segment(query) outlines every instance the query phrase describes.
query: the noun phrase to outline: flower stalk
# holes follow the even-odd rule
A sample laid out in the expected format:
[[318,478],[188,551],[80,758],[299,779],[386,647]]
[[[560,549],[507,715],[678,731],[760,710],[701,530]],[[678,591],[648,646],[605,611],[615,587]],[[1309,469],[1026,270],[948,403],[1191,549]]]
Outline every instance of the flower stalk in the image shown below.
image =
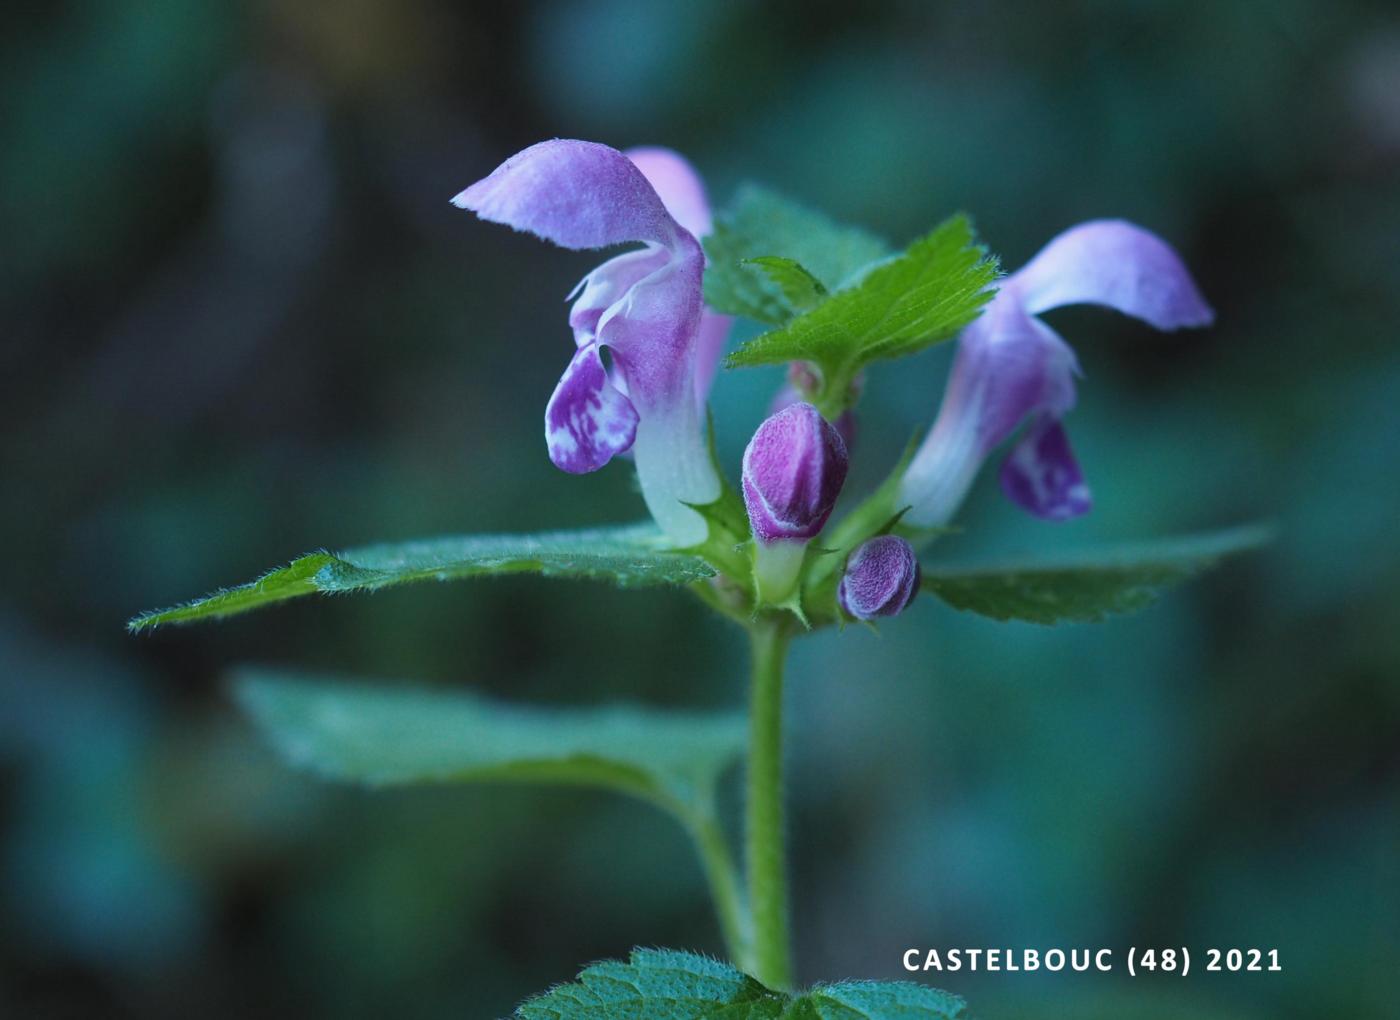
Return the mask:
[[752,665],[749,756],[747,766],[745,816],[745,845],[749,898],[753,922],[753,939],[750,960],[752,975],[771,989],[786,990],[792,987],[786,847],[784,822],[782,768],[783,734],[782,716],[784,666],[790,635],[786,618],[761,617],[751,628]]

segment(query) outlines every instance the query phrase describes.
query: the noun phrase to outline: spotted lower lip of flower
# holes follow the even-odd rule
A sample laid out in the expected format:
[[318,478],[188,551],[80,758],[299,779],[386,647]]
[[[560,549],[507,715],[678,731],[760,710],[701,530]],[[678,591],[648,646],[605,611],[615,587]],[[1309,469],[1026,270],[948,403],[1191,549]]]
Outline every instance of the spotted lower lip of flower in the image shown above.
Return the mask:
[[1061,421],[1075,404],[1078,364],[1072,349],[1036,315],[1062,305],[1084,303],[1106,306],[1145,321],[1160,330],[1209,325],[1214,317],[1176,253],[1156,235],[1124,221],[1085,222],[1057,236],[1026,266],[1000,283],[999,292],[962,334],[938,418],[905,472],[898,501],[909,508],[904,521],[915,526],[938,527],[951,521],[986,458],[1022,424],[1027,426],[1001,468],[1001,487],[1008,498],[1037,517],[1062,521],[1089,511],[1093,501]]
[[708,229],[709,215],[700,181],[683,159],[665,150],[639,150],[630,156],[599,143],[555,139],[526,148],[454,198],[454,205],[570,249],[595,249],[638,241],[647,247],[609,259],[583,280],[569,317],[577,348],[546,408],[546,439],[553,463],[572,474],[596,470],[623,451],[632,450],[644,499],[657,523],[675,544],[685,546],[703,541],[708,528],[692,506],[713,502],[721,490],[701,431],[703,400],[728,324],[705,319],[701,295],[704,255],[693,231]]
[[560,469],[573,474],[587,473],[599,468],[615,455],[631,448],[635,442],[639,415],[633,403],[607,380],[607,373],[596,342],[589,342],[579,349],[562,376],[546,407],[546,438],[551,460]]

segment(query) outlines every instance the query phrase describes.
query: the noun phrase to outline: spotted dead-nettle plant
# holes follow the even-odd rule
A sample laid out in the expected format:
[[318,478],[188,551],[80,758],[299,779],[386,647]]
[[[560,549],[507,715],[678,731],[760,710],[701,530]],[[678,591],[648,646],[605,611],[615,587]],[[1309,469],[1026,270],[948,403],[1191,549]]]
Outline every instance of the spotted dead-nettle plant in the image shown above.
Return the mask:
[[[621,151],[593,142],[552,139],[519,152],[452,199],[459,208],[565,248],[607,252],[573,289],[567,320],[560,323],[559,383],[539,396],[548,458],[571,475],[630,463],[649,521],[551,532],[436,538],[309,554],[248,584],[132,620],[132,630],[225,616],[310,593],[365,591],[421,580],[514,573],[688,589],[698,610],[723,614],[753,646],[748,713],[680,713],[621,706],[553,711],[505,705],[472,694],[318,680],[263,670],[238,675],[236,696],[268,738],[295,762],[330,778],[381,786],[505,779],[599,785],[641,798],[674,815],[693,840],[714,901],[726,960],[674,951],[636,951],[628,961],[600,964],[518,1008],[521,1018],[764,1016],[961,1017],[962,1000],[924,985],[861,982],[795,987],[782,801],[784,661],[790,641],[830,626],[885,624],[906,613],[928,627],[938,618],[913,612],[918,592],[999,621],[1094,621],[1148,604],[1158,590],[1260,540],[1260,529],[1244,528],[1021,563],[962,564],[920,559],[935,542],[956,547],[956,532],[978,526],[958,514],[984,463],[1004,446],[999,483],[1008,498],[1040,519],[1059,522],[1090,510],[1090,492],[1063,425],[1077,398],[1078,359],[1040,315],[1065,304],[1100,304],[1164,330],[1209,326],[1213,314],[1174,249],[1144,228],[1116,220],[1095,221],[1066,229],[1020,270],[1006,277],[957,215],[895,252],[865,230],[839,225],[772,192],[749,186],[715,216],[699,174],[679,154],[655,147]],[[857,402],[878,403],[882,364],[956,338],[956,355],[929,433],[909,452],[855,443]],[[787,378],[768,415],[708,423],[707,398],[721,358],[728,368],[786,365]],[[717,809],[716,789],[731,762],[745,760],[742,834],[734,839]],[[887,471],[885,482],[862,494],[844,486],[852,457]],[[711,435],[750,439],[740,464],[721,463]],[[735,317],[760,327],[724,358]],[[568,292],[568,281],[542,282],[541,300]]]

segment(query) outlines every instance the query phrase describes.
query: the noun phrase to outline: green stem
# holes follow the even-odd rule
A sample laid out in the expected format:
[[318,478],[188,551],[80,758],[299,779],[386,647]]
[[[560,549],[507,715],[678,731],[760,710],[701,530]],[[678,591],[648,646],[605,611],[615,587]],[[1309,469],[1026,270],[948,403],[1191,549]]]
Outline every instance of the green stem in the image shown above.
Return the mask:
[[749,758],[747,770],[746,845],[749,897],[754,929],[752,960],[752,976],[776,991],[790,989],[792,981],[784,823],[782,799],[782,723],[783,670],[788,638],[785,621],[761,619],[751,627],[752,677]]
[[723,830],[711,810],[702,814],[692,815],[686,822],[695,843],[716,909],[724,942],[731,961],[739,968],[747,970],[751,965],[751,940],[750,925],[736,868]]

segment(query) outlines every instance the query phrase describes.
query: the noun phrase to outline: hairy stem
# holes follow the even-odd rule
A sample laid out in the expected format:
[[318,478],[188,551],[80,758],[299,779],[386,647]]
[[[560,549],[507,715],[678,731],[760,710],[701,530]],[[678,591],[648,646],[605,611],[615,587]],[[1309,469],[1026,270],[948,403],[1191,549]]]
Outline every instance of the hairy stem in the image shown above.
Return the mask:
[[747,768],[746,827],[746,857],[750,905],[753,919],[752,975],[772,989],[789,990],[792,980],[782,782],[782,721],[783,671],[788,638],[784,622],[761,618],[751,627],[752,667],[749,759]]
[[718,917],[722,936],[730,959],[738,968],[748,970],[752,965],[750,919],[744,903],[740,880],[724,831],[711,811],[688,819],[687,826],[696,845]]

